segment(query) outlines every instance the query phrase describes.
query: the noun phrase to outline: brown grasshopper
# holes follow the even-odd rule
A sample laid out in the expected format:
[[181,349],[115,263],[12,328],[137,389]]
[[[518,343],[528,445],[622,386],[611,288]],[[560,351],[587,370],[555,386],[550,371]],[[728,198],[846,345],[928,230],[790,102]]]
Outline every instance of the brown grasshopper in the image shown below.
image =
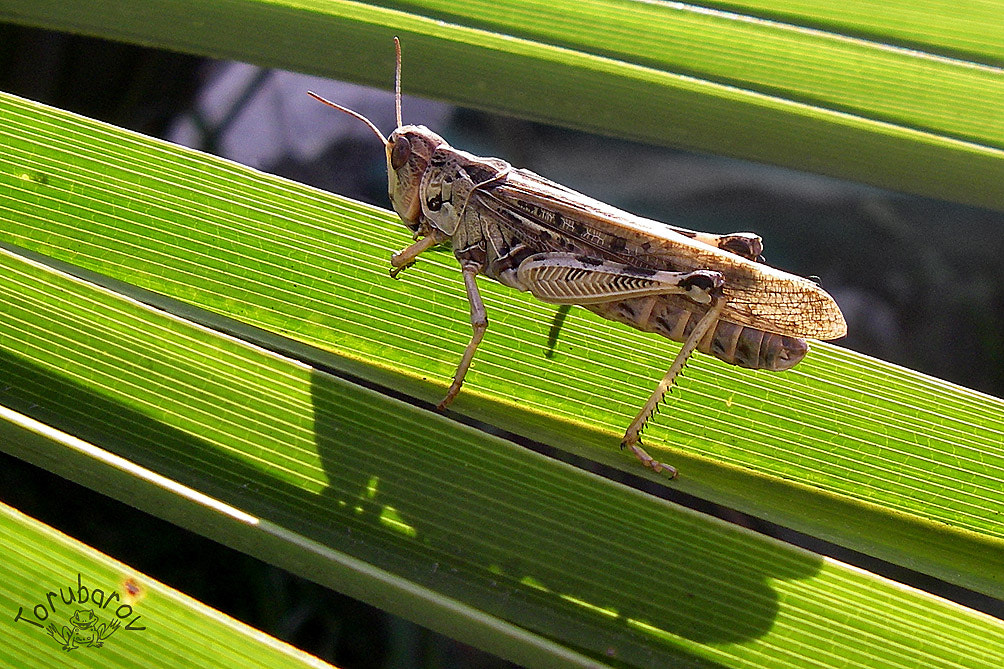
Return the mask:
[[681,229],[630,214],[495,158],[479,157],[454,148],[427,127],[403,124],[401,113],[401,58],[399,41],[395,38],[397,62],[395,82],[397,127],[387,138],[364,116],[309,92],[313,98],[364,121],[386,146],[390,201],[416,242],[391,257],[392,277],[414,262],[419,254],[438,244],[450,243],[461,269],[469,303],[473,332],[449,389],[437,408],[445,408],[457,396],[488,323],[475,278],[479,273],[551,304],[579,304],[603,317],[684,343],[663,379],[626,430],[621,445],[630,449],[646,467],[676,475],[676,470],[650,457],[640,445],[640,434],[695,349],[744,368],[780,371],[796,365],[809,350],[804,338],[835,339],[847,334],[844,318],[833,298],[812,281],[761,264],[762,241],[755,233],[711,234]]

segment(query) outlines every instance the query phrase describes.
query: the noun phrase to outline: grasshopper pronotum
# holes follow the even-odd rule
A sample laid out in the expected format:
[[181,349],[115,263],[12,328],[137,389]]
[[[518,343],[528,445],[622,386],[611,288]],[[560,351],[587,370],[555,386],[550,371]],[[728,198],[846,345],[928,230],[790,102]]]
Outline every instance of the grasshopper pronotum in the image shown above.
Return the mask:
[[598,315],[684,343],[663,379],[626,430],[621,445],[630,449],[645,466],[677,474],[675,469],[650,457],[640,445],[640,434],[695,349],[741,367],[779,371],[795,366],[809,350],[804,338],[835,339],[847,334],[844,318],[833,298],[812,281],[761,264],[762,239],[753,233],[713,234],[696,232],[637,217],[497,159],[479,157],[454,148],[427,127],[403,124],[401,110],[401,52],[395,37],[397,62],[395,81],[397,127],[387,138],[364,116],[310,92],[311,97],[364,121],[386,146],[390,199],[397,214],[412,232],[415,242],[390,258],[394,277],[421,253],[438,244],[449,242],[460,265],[469,303],[473,332],[447,394],[437,407],[443,409],[457,396],[488,323],[476,282],[479,273],[552,304],[580,304]]

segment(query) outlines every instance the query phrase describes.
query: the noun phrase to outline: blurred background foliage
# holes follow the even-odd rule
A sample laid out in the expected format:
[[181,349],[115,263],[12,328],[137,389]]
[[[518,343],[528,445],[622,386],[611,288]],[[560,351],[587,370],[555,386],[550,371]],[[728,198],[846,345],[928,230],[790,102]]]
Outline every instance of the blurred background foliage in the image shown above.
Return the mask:
[[[998,396],[1004,395],[1004,277],[999,268],[1004,249],[1003,213],[916,197],[757,164],[642,145],[421,101],[405,100],[405,120],[422,119],[457,146],[481,155],[496,155],[631,212],[691,228],[717,232],[751,230],[763,235],[768,262],[799,274],[820,276],[847,316],[851,334],[841,345]],[[386,207],[386,182],[382,151],[361,127],[336,134],[329,129],[345,123],[322,108],[280,124],[282,96],[301,94],[308,86],[294,75],[113,42],[0,24],[0,89],[154,136],[171,139],[355,198]],[[0,499],[63,531],[235,617],[336,664],[349,668],[426,666],[497,667],[507,663],[188,532],[2,454]],[[389,94],[327,87],[321,91],[371,117],[386,130],[393,115]],[[143,526],[154,540],[135,542],[127,528]],[[210,566],[228,564],[222,573]]]

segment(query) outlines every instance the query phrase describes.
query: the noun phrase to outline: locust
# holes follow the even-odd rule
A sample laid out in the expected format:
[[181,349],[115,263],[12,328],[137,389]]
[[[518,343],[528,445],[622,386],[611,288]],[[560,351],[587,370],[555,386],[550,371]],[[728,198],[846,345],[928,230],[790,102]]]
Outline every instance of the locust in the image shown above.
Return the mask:
[[763,240],[754,233],[715,234],[692,231],[630,214],[494,157],[480,157],[455,148],[425,126],[403,124],[401,106],[401,48],[396,36],[395,96],[397,128],[387,137],[366,117],[309,91],[313,98],[366,123],[385,146],[389,197],[395,211],[412,234],[414,243],[390,257],[392,278],[415,262],[419,255],[437,245],[450,245],[460,267],[470,309],[471,336],[446,394],[436,408],[443,410],[457,397],[489,322],[475,277],[481,275],[555,305],[580,305],[602,317],[682,343],[666,374],[627,428],[621,442],[644,466],[676,476],[676,469],[651,457],[641,445],[641,434],[696,349],[742,368],[785,371],[803,359],[809,349],[806,338],[829,340],[846,336],[846,323],[836,301],[814,281],[770,267],[762,262]]

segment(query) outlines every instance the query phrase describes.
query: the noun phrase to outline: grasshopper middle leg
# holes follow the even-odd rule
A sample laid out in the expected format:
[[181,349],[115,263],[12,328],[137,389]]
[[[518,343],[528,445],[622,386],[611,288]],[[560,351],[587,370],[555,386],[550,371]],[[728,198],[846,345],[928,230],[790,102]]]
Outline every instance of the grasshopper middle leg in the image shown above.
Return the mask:
[[[461,361],[454,375],[453,381],[446,395],[436,407],[441,410],[448,406],[458,394],[477,349],[483,338],[487,328],[487,318],[483,303],[476,282],[476,277],[482,267],[476,263],[464,262],[461,267],[470,308],[473,335],[465,350]],[[414,263],[418,255],[439,243],[446,240],[438,230],[432,230],[425,236],[401,251],[391,255],[391,276],[396,278],[399,273]]]
[[436,407],[441,410],[450,404],[455,398],[459,392],[477,349],[484,336],[488,322],[483,303],[476,282],[476,277],[480,270],[479,265],[472,263],[463,263],[462,270],[465,286],[470,307],[470,316],[473,332],[472,337],[465,350],[461,361],[454,376],[453,381],[445,397]]
[[710,307],[693,329],[674,360],[670,368],[641,410],[629,426],[622,441],[622,448],[629,448],[642,463],[657,472],[667,469],[674,478],[677,471],[672,467],[660,462],[651,457],[640,445],[640,438],[642,430],[674,383],[690,356],[705,336],[717,322],[725,305],[726,301],[719,288],[713,296]]

